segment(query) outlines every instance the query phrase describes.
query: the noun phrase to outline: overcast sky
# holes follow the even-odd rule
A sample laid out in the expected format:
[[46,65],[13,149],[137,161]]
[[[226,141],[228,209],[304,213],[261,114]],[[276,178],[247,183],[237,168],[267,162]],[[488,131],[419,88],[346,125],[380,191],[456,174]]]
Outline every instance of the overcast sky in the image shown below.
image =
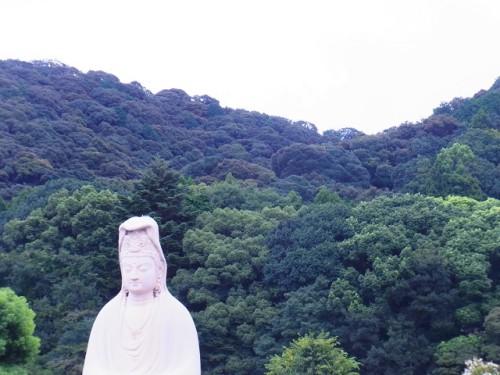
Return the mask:
[[191,95],[208,95],[220,101],[222,106],[260,112],[315,124],[320,131],[350,127],[372,134],[407,121],[416,122],[429,116],[440,103],[458,97],[470,97],[480,90],[489,88],[500,75],[500,0],[216,0],[0,0],[0,59],[54,59],[85,72],[99,70],[115,75],[124,83],[137,81],[154,93],[164,89],[179,88]]

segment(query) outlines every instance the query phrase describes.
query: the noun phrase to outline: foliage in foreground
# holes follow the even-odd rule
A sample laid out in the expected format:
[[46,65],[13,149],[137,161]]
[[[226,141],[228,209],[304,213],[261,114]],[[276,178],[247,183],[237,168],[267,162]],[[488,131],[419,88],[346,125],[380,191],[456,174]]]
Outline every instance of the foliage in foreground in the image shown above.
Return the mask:
[[266,366],[267,371],[266,375],[358,375],[360,364],[353,358],[349,357],[345,351],[338,347],[339,343],[336,338],[330,338],[327,333],[323,332],[316,336],[313,334],[308,334],[293,341],[288,348],[285,349],[281,356],[277,355],[271,357],[269,362]]
[[0,288],[0,368],[3,374],[24,374],[23,365],[33,360],[38,353],[40,345],[40,339],[33,335],[35,328],[34,320],[35,314],[30,308],[25,298],[17,296],[10,288]]

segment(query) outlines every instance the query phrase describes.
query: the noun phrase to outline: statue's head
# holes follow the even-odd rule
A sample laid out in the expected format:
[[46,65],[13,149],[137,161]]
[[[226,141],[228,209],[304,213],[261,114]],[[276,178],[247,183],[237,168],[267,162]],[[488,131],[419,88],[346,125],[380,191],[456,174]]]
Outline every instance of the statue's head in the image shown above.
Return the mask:
[[120,267],[122,275],[122,288],[127,294],[136,297],[143,297],[156,296],[166,289],[166,262],[159,241],[159,230],[156,221],[150,217],[146,216],[140,217],[132,217],[120,225],[119,232],[119,255]]

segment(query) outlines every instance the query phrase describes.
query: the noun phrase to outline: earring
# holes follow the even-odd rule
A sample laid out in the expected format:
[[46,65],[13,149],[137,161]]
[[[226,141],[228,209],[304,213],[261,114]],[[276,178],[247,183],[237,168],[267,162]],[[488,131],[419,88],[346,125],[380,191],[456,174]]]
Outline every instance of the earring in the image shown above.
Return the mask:
[[154,289],[153,290],[153,296],[155,297],[159,296],[159,295],[161,291],[159,285],[156,285]]
[[161,291],[160,286],[160,277],[158,277],[157,280],[156,286],[154,287],[153,292],[154,297],[160,296],[159,295]]

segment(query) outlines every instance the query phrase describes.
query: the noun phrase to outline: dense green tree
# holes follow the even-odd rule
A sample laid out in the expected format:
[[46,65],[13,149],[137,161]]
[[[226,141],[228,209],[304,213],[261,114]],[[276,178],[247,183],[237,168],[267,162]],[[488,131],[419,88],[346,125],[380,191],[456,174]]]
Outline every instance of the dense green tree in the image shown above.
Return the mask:
[[484,344],[484,340],[479,335],[470,335],[466,336],[458,336],[450,340],[441,342],[437,347],[434,355],[435,357],[436,367],[431,374],[438,375],[452,375],[461,373],[465,367],[465,361],[468,359],[481,356],[481,348]]
[[426,187],[429,177],[429,173],[432,167],[432,162],[429,158],[423,157],[418,157],[406,163],[402,163],[398,165],[393,169],[391,177],[392,178],[394,190],[401,193],[426,193]]
[[425,132],[432,134],[439,137],[443,137],[450,136],[454,131],[460,127],[460,125],[456,118],[448,115],[434,115],[423,121],[422,126]]
[[35,325],[34,320],[35,314],[28,304],[25,298],[17,296],[10,288],[0,288],[0,370],[3,365],[22,364],[32,361],[37,354],[40,346],[40,339],[34,336]]
[[491,162],[496,165],[500,165],[500,130],[488,128],[487,129],[481,128],[471,128],[464,134],[459,137],[459,142],[468,145],[473,151],[475,155]]
[[165,160],[159,159],[155,159],[146,170],[141,178],[136,184],[132,193],[123,203],[132,215],[151,215],[155,214],[164,221],[176,220],[183,214],[180,211],[183,195],[179,188],[180,178],[180,174],[170,168]]
[[293,175],[304,176],[311,179],[319,179],[321,174],[323,178],[341,183],[363,187],[367,187],[369,182],[369,175],[356,156],[350,152],[340,147],[332,145],[312,145],[294,144],[290,146],[282,149],[273,155],[271,162],[271,166],[278,177],[282,178]]
[[[327,203],[313,205],[300,211],[299,217],[281,222],[274,232],[269,235],[268,244],[270,251],[269,257],[264,268],[264,276],[267,283],[277,287],[283,292],[288,292],[312,283],[320,274],[332,279],[337,277],[342,267],[340,260],[340,251],[337,242],[350,236],[351,232],[346,220],[350,214],[350,208],[342,202],[338,203],[331,203],[327,201]],[[315,225],[311,226],[312,221]]]
[[415,330],[412,323],[398,317],[389,321],[388,329],[386,333],[387,337],[369,350],[366,356],[362,361],[363,365],[370,371],[367,373],[378,374],[383,373],[389,375],[395,375],[402,374],[409,375],[425,373],[427,367],[430,363],[432,352],[429,342],[421,332]]
[[330,338],[326,333],[320,333],[319,335],[309,334],[295,340],[291,343],[289,348],[285,348],[281,356],[273,356],[270,360],[266,367],[268,371],[266,375],[304,375],[308,374],[315,375],[356,375],[361,365],[353,358],[348,356],[345,351],[338,347],[339,343],[336,338]]
[[293,175],[281,179],[271,184],[271,187],[283,195],[287,194],[292,191],[296,192],[301,197],[303,201],[308,202],[312,201],[314,197],[321,185],[322,184],[316,181],[311,181],[301,176]]
[[[455,197],[443,201],[447,206],[451,206],[455,209],[460,209],[461,214],[449,222],[444,228],[443,234],[445,255],[450,269],[458,284],[458,289],[460,293],[462,306],[474,306],[478,301],[482,301],[485,296],[490,294],[494,286],[498,284],[498,273],[499,261],[497,251],[497,244],[500,237],[499,225],[499,213],[498,201],[490,199],[481,203],[469,198]],[[485,313],[471,315],[476,317],[473,325],[479,328]]]
[[491,124],[486,111],[484,108],[481,108],[472,118],[470,123],[470,127],[473,128],[487,129],[491,127]]
[[487,315],[484,320],[484,327],[485,345],[481,348],[485,358],[498,363],[500,360],[500,307],[494,307]]
[[218,164],[212,171],[212,175],[218,179],[223,179],[229,172],[236,178],[240,180],[254,181],[262,186],[266,186],[277,179],[274,173],[265,167],[247,161],[234,159],[225,159]]
[[276,304],[277,312],[272,322],[272,339],[275,343],[269,350],[268,355],[273,352],[279,353],[282,347],[297,337],[297,335],[305,335],[310,332],[316,332],[325,331],[332,332],[338,326],[336,321],[331,316],[331,311],[329,308],[329,288],[330,282],[325,276],[321,275],[311,284],[300,288],[284,295],[284,301]]
[[469,146],[456,143],[449,148],[441,150],[437,157],[431,170],[428,190],[430,194],[439,196],[454,195],[459,195],[468,196],[474,198],[483,198],[483,193],[481,189],[479,180],[472,174],[475,158],[473,153]]
[[[328,295],[327,308],[333,327],[332,332],[341,338],[349,351],[361,358],[365,356],[371,348],[381,344],[383,340],[380,336],[383,331],[388,314],[385,314],[384,307],[376,304],[365,305],[358,289],[348,279],[357,275],[357,272],[352,269],[348,269],[344,273],[343,277],[332,282]],[[371,369],[363,369],[369,374]]]
[[198,193],[206,199],[209,207],[216,208],[232,208],[248,210],[260,210],[266,207],[272,207],[276,206],[283,207],[291,205],[297,208],[303,205],[301,198],[295,193],[286,196],[278,194],[274,189],[264,188],[259,188],[256,184],[250,183],[236,179],[230,172],[223,181],[214,183],[210,185],[201,184],[195,187]]
[[500,307],[494,307],[488,314],[485,319],[484,325],[485,331],[486,336],[489,342],[496,344],[500,344]]
[[342,200],[338,194],[329,190],[324,186],[323,185],[315,196],[313,201],[315,204],[334,203],[340,203]]

